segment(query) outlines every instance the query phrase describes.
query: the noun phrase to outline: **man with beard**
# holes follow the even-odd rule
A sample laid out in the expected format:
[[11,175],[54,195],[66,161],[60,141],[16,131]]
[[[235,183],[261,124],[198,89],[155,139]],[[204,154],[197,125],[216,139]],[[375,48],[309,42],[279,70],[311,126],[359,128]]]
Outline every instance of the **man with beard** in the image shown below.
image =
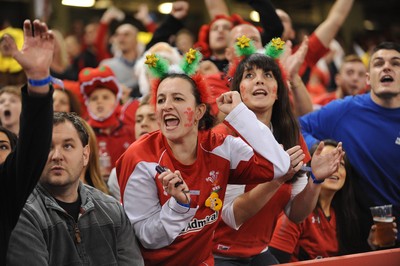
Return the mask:
[[[364,222],[361,226],[365,234],[365,240],[372,225],[372,218],[369,207],[388,204],[393,204],[393,216],[400,220],[400,168],[398,164],[400,156],[400,44],[391,42],[384,42],[375,47],[371,56],[367,76],[367,82],[371,89],[370,93],[346,98],[342,100],[336,100],[317,111],[306,115],[300,118],[302,132],[309,148],[318,141],[326,138],[335,139],[342,142],[344,149],[358,176],[355,180],[356,190],[356,199],[365,217],[359,220]],[[400,238],[399,232],[396,239]],[[396,246],[399,246],[398,239]]]

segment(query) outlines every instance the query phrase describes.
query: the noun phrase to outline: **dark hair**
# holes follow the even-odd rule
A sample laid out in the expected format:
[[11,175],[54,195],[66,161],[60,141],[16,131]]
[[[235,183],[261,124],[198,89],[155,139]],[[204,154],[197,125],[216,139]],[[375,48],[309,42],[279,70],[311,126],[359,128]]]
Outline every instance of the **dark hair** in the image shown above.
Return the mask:
[[210,105],[207,103],[201,101],[201,96],[196,84],[192,78],[185,74],[175,73],[171,73],[173,74],[169,74],[161,79],[160,83],[165,79],[169,78],[171,79],[175,78],[179,78],[183,79],[187,81],[191,84],[193,94],[197,105],[204,104],[206,105],[206,110],[203,116],[200,120],[198,124],[198,129],[201,130],[205,130],[209,129],[213,127],[215,122],[215,117],[211,114],[210,109]]
[[237,68],[231,83],[231,90],[240,92],[240,84],[244,72],[254,68],[261,69],[266,72],[271,70],[277,82],[278,88],[277,92],[278,100],[274,103],[271,120],[273,127],[273,134],[277,141],[283,145],[285,149],[287,149],[299,144],[299,138],[300,132],[298,123],[293,112],[288,93],[288,89],[283,78],[279,65],[274,59],[262,54],[252,54],[241,61]]
[[[361,233],[358,225],[359,221],[357,213],[358,209],[356,206],[356,201],[353,189],[353,169],[345,154],[344,159],[346,174],[345,182],[342,188],[336,192],[332,200],[331,205],[335,211],[336,217],[336,234],[339,246],[338,255],[341,255],[357,253],[362,251],[365,244],[363,244],[366,240],[361,238]],[[322,140],[326,146],[330,146],[337,147],[338,143],[337,141],[330,139]],[[319,144],[314,144],[310,151],[312,155]],[[318,215],[317,208],[320,207],[318,203],[314,211]]]
[[395,50],[400,53],[400,44],[393,42],[383,42],[374,47],[374,49],[372,51],[371,56],[377,52],[377,51],[382,50]]
[[0,126],[0,132],[2,132],[6,135],[9,140],[11,148],[11,150],[12,152],[15,148],[16,147],[18,138],[16,134],[7,129],[2,126]]
[[53,119],[53,124],[54,126],[68,121],[71,122],[77,131],[78,134],[83,146],[89,145],[88,144],[89,140],[89,136],[87,131],[85,127],[82,123],[79,116],[75,113],[68,112],[54,112]]

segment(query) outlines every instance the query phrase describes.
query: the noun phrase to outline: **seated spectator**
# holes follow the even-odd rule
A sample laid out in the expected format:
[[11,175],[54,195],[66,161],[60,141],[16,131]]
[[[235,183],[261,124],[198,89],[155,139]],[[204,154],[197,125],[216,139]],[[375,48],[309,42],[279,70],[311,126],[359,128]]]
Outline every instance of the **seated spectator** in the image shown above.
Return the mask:
[[53,131],[51,148],[46,165],[42,174],[38,185],[27,201],[16,227],[11,236],[7,258],[7,265],[81,265],[89,262],[94,265],[143,265],[143,260],[131,225],[120,203],[96,189],[81,183],[80,177],[87,167],[90,155],[89,136],[79,117],[71,113],[55,113],[53,120]]
[[[367,239],[362,239],[358,225],[360,223],[353,190],[353,178],[350,165],[345,155],[337,171],[327,178],[321,185],[321,189],[319,193],[317,205],[311,214],[302,222],[298,224],[293,223],[285,214],[282,214],[277,223],[270,245],[270,250],[281,264],[291,261],[306,260],[336,256],[361,252],[366,244]],[[324,147],[321,154],[325,154],[337,147],[338,143],[332,140],[324,140]],[[316,144],[311,151],[313,155],[317,145]]]

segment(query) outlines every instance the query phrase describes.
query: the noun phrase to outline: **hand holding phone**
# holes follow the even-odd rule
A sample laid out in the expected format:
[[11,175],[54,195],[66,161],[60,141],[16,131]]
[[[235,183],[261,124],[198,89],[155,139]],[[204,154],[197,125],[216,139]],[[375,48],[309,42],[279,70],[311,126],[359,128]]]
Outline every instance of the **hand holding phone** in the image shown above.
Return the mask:
[[[166,168],[159,165],[158,164],[155,168],[158,173],[160,174],[166,171],[167,170]],[[179,187],[178,186],[183,184],[183,181],[180,181],[174,184],[175,188]]]

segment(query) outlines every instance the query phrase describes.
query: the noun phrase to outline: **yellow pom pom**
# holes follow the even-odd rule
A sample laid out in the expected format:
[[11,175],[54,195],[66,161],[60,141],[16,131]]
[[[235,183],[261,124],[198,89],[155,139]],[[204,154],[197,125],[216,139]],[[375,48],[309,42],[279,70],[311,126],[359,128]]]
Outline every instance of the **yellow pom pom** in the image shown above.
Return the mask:
[[157,61],[159,60],[156,56],[155,54],[148,54],[150,55],[146,55],[146,59],[145,64],[146,64],[150,67],[156,67]]
[[236,45],[240,47],[242,49],[246,47],[249,47],[250,45],[250,39],[248,38],[244,35],[241,37],[237,38],[237,40]]
[[190,65],[196,58],[196,50],[191,48],[190,49],[186,54],[186,60]]
[[280,50],[283,50],[283,45],[284,47],[285,42],[278,37],[279,38],[273,38],[272,41],[272,47],[273,45],[276,49]]

